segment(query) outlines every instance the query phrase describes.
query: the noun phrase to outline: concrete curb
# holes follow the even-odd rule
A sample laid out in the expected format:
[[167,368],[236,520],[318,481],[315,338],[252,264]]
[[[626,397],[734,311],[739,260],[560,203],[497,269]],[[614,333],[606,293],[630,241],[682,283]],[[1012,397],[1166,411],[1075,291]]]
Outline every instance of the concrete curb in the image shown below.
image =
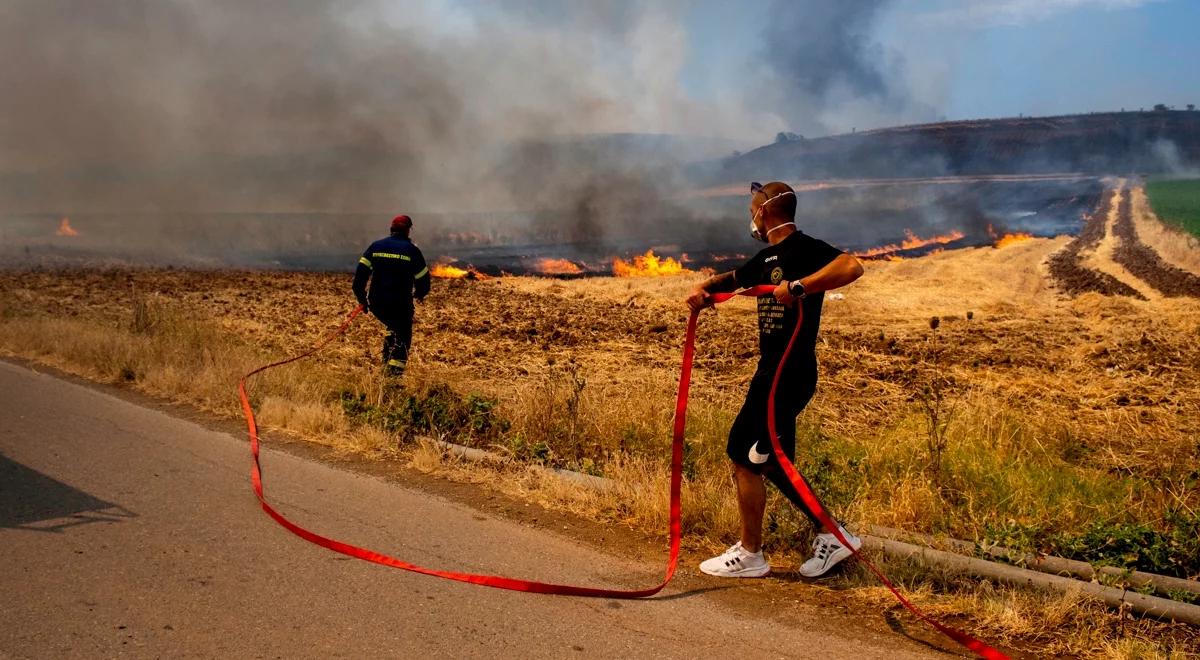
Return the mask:
[[1138,571],[1130,571],[1114,567],[1104,567],[1096,568],[1086,562],[1046,555],[1020,552],[999,546],[981,547],[974,543],[957,539],[936,537],[879,526],[867,526],[871,534],[886,539],[903,541],[934,548],[945,548],[957,554],[972,556],[981,551],[988,556],[1016,566],[1050,574],[1073,577],[1087,581],[1098,581],[1103,576],[1126,582],[1133,588],[1141,589],[1152,587],[1160,595],[1168,595],[1173,591],[1187,592],[1200,595],[1200,582]]
[[[451,454],[471,461],[492,463],[496,464],[517,463],[513,459],[494,452],[468,447],[445,441],[427,437],[421,437],[417,439],[429,442]],[[594,490],[605,492],[616,490],[616,484],[610,480],[605,478],[569,470],[541,466],[548,471],[563,479]]]
[[882,550],[885,554],[905,559],[915,559],[934,567],[953,573],[989,578],[1008,585],[1052,589],[1063,592],[1077,591],[1095,597],[1116,608],[1128,608],[1138,613],[1200,627],[1200,606],[1193,605],[1071,578],[1053,575],[893,540],[864,535],[864,546]]

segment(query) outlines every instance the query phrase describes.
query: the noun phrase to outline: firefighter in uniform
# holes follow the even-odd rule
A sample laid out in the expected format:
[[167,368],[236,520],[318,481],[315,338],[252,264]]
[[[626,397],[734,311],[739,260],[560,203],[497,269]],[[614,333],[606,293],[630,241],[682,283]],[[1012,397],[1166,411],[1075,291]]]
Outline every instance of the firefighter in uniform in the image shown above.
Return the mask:
[[[413,221],[406,215],[400,215],[391,220],[390,235],[371,244],[359,259],[353,284],[353,292],[365,312],[372,313],[389,330],[382,345],[386,376],[396,378],[403,376],[411,347],[414,300],[421,302],[430,291],[429,269],[421,252],[409,239]],[[370,280],[369,293],[366,287]]]

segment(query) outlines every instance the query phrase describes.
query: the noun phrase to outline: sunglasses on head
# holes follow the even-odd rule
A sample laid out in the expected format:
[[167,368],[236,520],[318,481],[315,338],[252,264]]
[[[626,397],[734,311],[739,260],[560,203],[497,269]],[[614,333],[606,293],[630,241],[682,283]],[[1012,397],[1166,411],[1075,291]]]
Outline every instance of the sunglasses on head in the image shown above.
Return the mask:
[[750,182],[750,190],[752,194],[754,194],[762,191],[764,186],[758,182]]

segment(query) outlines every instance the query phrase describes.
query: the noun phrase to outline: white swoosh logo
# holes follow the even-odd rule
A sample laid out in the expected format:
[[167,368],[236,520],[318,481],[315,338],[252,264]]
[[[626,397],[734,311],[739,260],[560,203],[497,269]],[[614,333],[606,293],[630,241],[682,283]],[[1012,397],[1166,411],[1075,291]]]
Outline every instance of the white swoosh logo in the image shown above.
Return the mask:
[[749,460],[755,464],[763,464],[770,458],[770,454],[762,454],[757,451],[757,442],[749,449]]

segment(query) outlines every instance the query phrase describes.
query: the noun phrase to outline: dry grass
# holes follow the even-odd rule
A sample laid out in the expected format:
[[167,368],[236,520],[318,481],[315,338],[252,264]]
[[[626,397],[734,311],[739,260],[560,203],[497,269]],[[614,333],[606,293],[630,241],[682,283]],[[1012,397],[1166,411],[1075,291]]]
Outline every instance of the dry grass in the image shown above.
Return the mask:
[[1184,270],[1200,275],[1200,237],[1178,228],[1164,223],[1154,214],[1146,194],[1144,186],[1139,186],[1132,189],[1132,211],[1139,240],[1153,249],[1168,263]]
[[[1166,509],[1200,510],[1194,465],[1200,462],[1200,341],[1200,305],[1187,299],[1136,301],[1091,295],[1065,300],[1048,287],[1041,261],[1067,239],[1038,239],[1006,247],[958,250],[909,261],[869,264],[867,277],[827,304],[819,350],[823,380],[817,397],[799,421],[800,466],[840,515],[851,520],[976,539],[1010,523],[1067,527],[1122,521],[1159,525]],[[447,382],[461,395],[476,393],[496,401],[506,432],[446,438],[603,475],[619,484],[615,493],[602,494],[563,482],[520,461],[498,466],[465,465],[430,444],[404,443],[409,434],[385,430],[345,412],[339,397],[346,391],[382,411],[397,403],[384,387],[376,364],[382,329],[369,319],[314,359],[270,373],[254,383],[253,394],[263,425],[367,456],[405,456],[415,468],[482,483],[544,504],[658,534],[666,527],[666,457],[685,310],[680,302],[696,277],[645,280],[505,278],[483,282],[438,282],[418,321],[408,386],[418,398]],[[308,347],[350,310],[349,275],[156,271],[0,274],[0,349],[98,380],[130,383],[143,391],[226,415],[239,414],[233,384],[249,368]],[[691,407],[684,512],[690,547],[716,549],[728,543],[737,522],[723,441],[753,367],[755,345],[752,303],[741,300],[703,316]],[[967,613],[998,638],[1033,639],[1043,648],[1111,658],[1170,652],[1177,636],[1126,622],[1093,604],[938,578],[914,567],[905,579],[937,611]],[[773,494],[768,550],[783,564],[808,542],[807,523]],[[937,391],[943,446],[935,451],[930,441],[930,391]],[[867,600],[879,596],[869,577],[850,572],[846,583]],[[1039,621],[1055,624],[1056,641],[1039,638]],[[433,427],[432,434],[455,434],[456,428]]]

